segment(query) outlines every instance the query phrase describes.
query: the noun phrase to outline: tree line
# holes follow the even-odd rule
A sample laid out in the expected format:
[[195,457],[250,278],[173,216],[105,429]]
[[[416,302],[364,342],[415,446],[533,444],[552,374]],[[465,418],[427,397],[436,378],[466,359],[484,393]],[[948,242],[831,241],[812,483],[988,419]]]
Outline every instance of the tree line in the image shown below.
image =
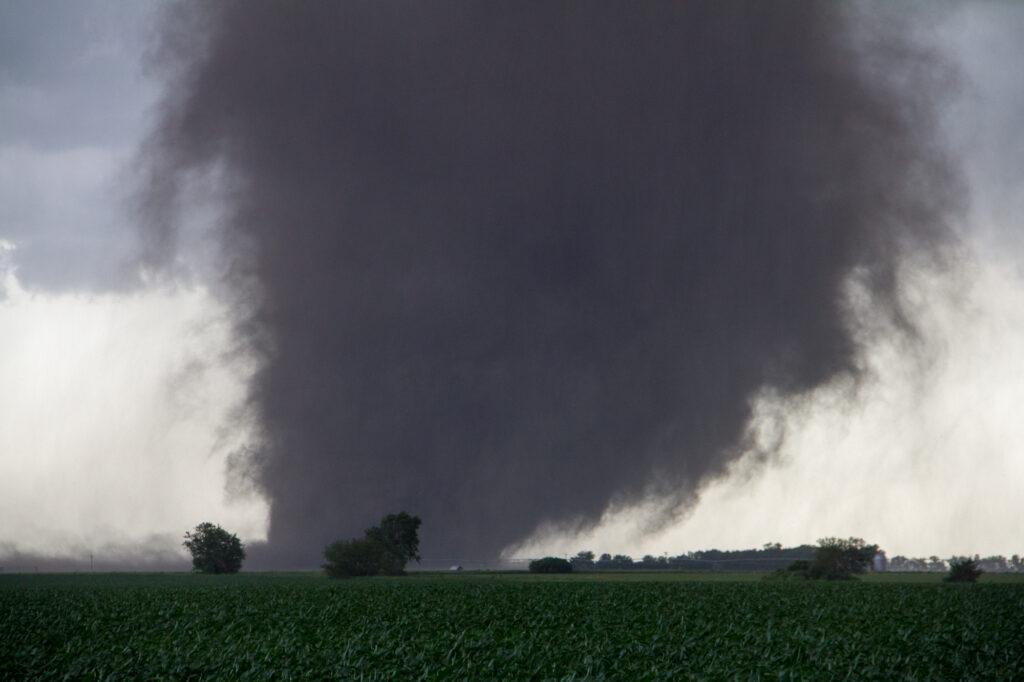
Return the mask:
[[733,572],[773,570],[795,560],[812,558],[816,546],[806,544],[795,547],[784,547],[779,543],[768,543],[758,549],[732,550],[719,550],[715,549],[685,553],[674,556],[663,555],[657,556],[648,554],[638,560],[629,555],[604,553],[597,557],[593,551],[584,550],[568,560],[574,570],[625,570],[640,569],[647,570],[724,571]]
[[[637,562],[630,555],[605,553],[597,557],[591,550],[583,550],[570,559],[547,557],[530,562],[530,572],[551,573],[594,570],[673,570],[677,571],[772,572],[772,579],[846,579],[876,567],[889,571],[949,572],[952,581],[973,581],[983,572],[1024,572],[1024,562],[1018,554],[1008,560],[1001,556],[952,557],[948,562],[933,556],[926,560],[898,556],[886,562],[884,552],[860,538],[829,538],[820,539],[816,546],[808,545],[786,548],[779,543],[768,543],[759,549],[690,552],[672,557],[647,555]],[[422,519],[403,511],[382,517],[380,525],[367,528],[363,537],[332,542],[324,550],[325,563],[321,566],[329,578],[383,575],[402,575],[409,561],[420,561],[418,531]],[[239,572],[245,556],[244,546],[237,536],[212,523],[204,522],[185,534],[183,545],[192,553],[194,572],[218,574]]]
[[934,555],[927,558],[910,558],[900,555],[895,556],[888,560],[888,566],[887,570],[897,572],[947,572],[953,561],[969,558],[976,563],[979,568],[987,573],[1024,573],[1024,559],[1015,554],[1009,559],[1001,555],[996,555],[985,557],[976,554],[972,557],[954,557],[948,560],[944,560]]
[[[854,537],[847,538],[827,537],[818,540],[817,546],[803,545],[792,548],[784,548],[778,543],[768,543],[760,549],[729,551],[711,550],[672,557],[647,555],[640,561],[634,561],[631,556],[603,554],[596,560],[594,553],[588,550],[580,551],[571,561],[551,556],[530,562],[529,571],[539,573],[564,573],[574,571],[648,569],[746,571],[764,571],[776,568],[765,578],[771,580],[849,580],[874,568],[885,569],[885,556],[878,546]],[[946,580],[952,582],[974,582],[985,570],[976,557],[952,557],[948,563],[943,562],[943,570],[949,570]],[[1019,561],[1015,555],[1009,566],[1018,565]],[[1007,565],[1004,559],[1000,566]]]

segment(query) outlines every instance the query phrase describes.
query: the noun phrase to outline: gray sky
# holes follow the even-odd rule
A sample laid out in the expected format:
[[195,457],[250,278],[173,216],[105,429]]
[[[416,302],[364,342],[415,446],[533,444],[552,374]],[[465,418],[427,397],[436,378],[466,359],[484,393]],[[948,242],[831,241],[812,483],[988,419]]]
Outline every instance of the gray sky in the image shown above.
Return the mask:
[[16,245],[20,279],[25,286],[50,290],[99,289],[128,284],[134,275],[127,261],[132,257],[137,236],[123,215],[127,174],[125,167],[143,134],[157,89],[143,74],[142,54],[151,40],[155,3],[102,0],[5,0],[0,3],[0,233]]
[[1016,2],[999,2],[954,4],[947,19],[937,31],[936,42],[950,51],[962,66],[965,75],[962,96],[950,112],[949,125],[956,152],[962,160],[969,176],[973,200],[973,213],[969,224],[976,237],[995,252],[1010,248],[1015,253],[1024,252],[1024,230],[1020,216],[1024,215],[1024,134],[1024,70],[1017,68],[1024,54],[1020,36],[1024,35],[1024,6]]

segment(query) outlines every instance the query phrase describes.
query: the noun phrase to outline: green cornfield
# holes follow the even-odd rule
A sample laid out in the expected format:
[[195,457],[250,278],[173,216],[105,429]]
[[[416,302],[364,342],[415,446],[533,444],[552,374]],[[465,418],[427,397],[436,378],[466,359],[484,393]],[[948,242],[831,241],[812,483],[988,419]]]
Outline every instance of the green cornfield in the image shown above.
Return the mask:
[[861,581],[841,583],[784,583],[742,580],[689,579],[684,576],[532,576],[472,573],[333,581],[312,574],[212,576],[180,574],[0,575],[0,679],[145,680],[224,679],[469,679],[473,680],[798,679],[1024,679],[1024,580],[988,581],[973,585],[949,585],[930,580]]

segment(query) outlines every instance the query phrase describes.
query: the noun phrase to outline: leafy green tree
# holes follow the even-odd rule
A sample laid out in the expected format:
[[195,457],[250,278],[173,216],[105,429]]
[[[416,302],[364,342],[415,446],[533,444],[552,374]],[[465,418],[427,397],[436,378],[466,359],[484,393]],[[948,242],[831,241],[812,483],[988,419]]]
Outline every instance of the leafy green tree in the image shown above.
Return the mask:
[[808,568],[808,578],[833,580],[842,579],[851,579],[854,574],[864,573],[870,565],[878,549],[878,545],[867,545],[863,539],[853,537],[846,539],[830,537],[820,539],[812,560]]
[[765,577],[766,580],[805,580],[810,579],[810,570],[811,562],[808,560],[796,560],[786,567],[777,569]]
[[362,539],[342,540],[336,541],[327,546],[324,551],[326,563],[321,566],[329,577],[336,578],[381,575],[402,575],[409,560],[419,560],[418,548],[419,544],[418,529],[422,520],[403,511],[398,514],[389,514],[383,518],[380,525],[367,528]]
[[569,561],[562,558],[554,557],[549,556],[529,562],[529,571],[533,573],[568,573],[572,571],[572,565]]
[[634,562],[631,556],[619,554],[612,557],[612,562],[617,569],[630,569],[635,567]]
[[797,560],[787,567],[774,571],[768,578],[773,579],[808,579],[847,580],[867,570],[878,551],[878,545],[867,545],[863,539],[853,537],[846,539],[827,537],[819,540],[811,560]]
[[389,562],[384,546],[376,540],[366,538],[335,541],[325,548],[324,555],[327,562],[322,566],[329,578],[335,578],[369,576],[378,575],[384,572],[383,566]]
[[365,534],[366,539],[375,541],[385,548],[385,560],[382,565],[382,572],[393,575],[398,575],[404,573],[404,567],[411,560],[421,561],[418,552],[419,541],[418,536],[418,529],[421,524],[421,519],[417,516],[413,516],[403,511],[397,514],[389,514],[382,519],[380,526],[376,526],[366,529]]
[[594,558],[595,556],[594,552],[587,550],[582,550],[569,560],[574,569],[593,569],[595,564]]
[[983,571],[979,568],[976,561],[967,557],[957,558],[955,557],[950,560],[950,567],[948,576],[944,580],[947,582],[968,582],[972,583],[977,581]]
[[205,522],[196,526],[193,532],[185,532],[185,540],[182,544],[193,556],[193,572],[213,574],[233,574],[239,571],[245,556],[244,546],[236,535],[230,533],[218,525],[209,522]]

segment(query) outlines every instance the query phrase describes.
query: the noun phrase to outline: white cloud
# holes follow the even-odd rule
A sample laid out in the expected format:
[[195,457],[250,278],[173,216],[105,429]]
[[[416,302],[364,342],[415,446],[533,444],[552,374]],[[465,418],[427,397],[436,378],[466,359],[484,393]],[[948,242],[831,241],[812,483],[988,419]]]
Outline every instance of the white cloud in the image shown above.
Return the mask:
[[24,552],[61,553],[98,547],[111,542],[130,548],[155,534],[177,537],[204,519],[220,523],[250,541],[266,535],[267,503],[258,497],[229,496],[226,461],[230,453],[254,439],[251,427],[232,421],[244,407],[246,381],[252,369],[251,359],[233,353],[225,311],[205,289],[153,289],[126,295],[32,294],[21,289],[12,270],[6,272],[7,299],[0,301],[0,416],[0,539]]
[[775,540],[793,546],[827,536],[860,536],[894,553],[918,556],[1020,552],[1020,519],[1024,518],[1024,420],[1019,416],[1024,395],[1024,281],[1008,263],[975,263],[970,281],[950,282],[948,273],[918,271],[905,274],[905,294],[921,332],[920,346],[882,327],[870,331],[862,356],[868,379],[856,386],[845,377],[805,395],[785,400],[767,393],[756,398],[752,433],[769,443],[780,429],[785,436],[778,454],[765,464],[754,450],[736,460],[724,476],[705,485],[695,506],[680,511],[681,521],[658,533],[644,533],[643,526],[657,504],[609,511],[596,528],[578,534],[547,526],[524,545],[508,549],[508,555],[572,554],[581,549],[656,555],[711,548],[750,548]]

